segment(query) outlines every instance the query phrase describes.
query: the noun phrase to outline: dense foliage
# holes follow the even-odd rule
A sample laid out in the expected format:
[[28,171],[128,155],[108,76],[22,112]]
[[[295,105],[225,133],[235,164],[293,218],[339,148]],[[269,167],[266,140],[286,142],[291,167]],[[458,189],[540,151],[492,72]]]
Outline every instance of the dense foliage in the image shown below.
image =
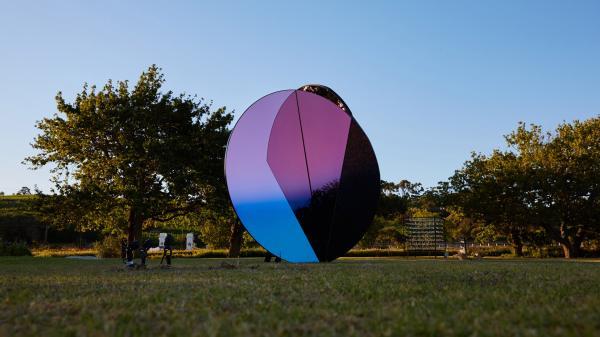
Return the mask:
[[357,246],[364,248],[397,246],[403,243],[407,237],[403,226],[405,219],[410,213],[411,208],[423,191],[423,187],[418,183],[412,183],[407,180],[403,180],[397,183],[381,180],[381,193],[377,210],[372,225]]
[[60,92],[56,97],[58,113],[37,123],[41,133],[32,144],[39,153],[25,160],[35,168],[53,164],[55,195],[43,197],[43,213],[56,225],[73,224],[84,229],[102,229],[108,232],[126,230],[129,241],[141,239],[142,228],[153,221],[166,221],[205,208],[226,208],[223,168],[223,159],[232,116],[224,107],[211,112],[211,106],[196,98],[161,91],[165,80],[159,68],[151,66],[131,90],[127,81],[109,82],[100,90],[86,85],[72,103],[67,103]]
[[[159,68],[151,66],[131,89],[127,81],[114,83],[110,80],[101,90],[85,85],[72,103],[67,103],[60,92],[56,98],[58,111],[53,117],[44,119],[36,124],[41,132],[32,144],[39,153],[26,159],[33,168],[52,165],[54,194],[31,196],[30,188],[22,187],[15,196],[0,197],[0,235],[12,240],[39,241],[42,229],[47,243],[48,225],[55,229],[75,231],[98,231],[104,234],[127,234],[129,241],[142,239],[142,229],[172,229],[195,232],[204,246],[213,249],[230,248],[230,256],[238,256],[242,246],[252,247],[257,244],[246,234],[227,197],[223,171],[223,161],[232,115],[224,107],[214,110],[201,99],[161,91],[165,80]],[[506,241],[512,244],[515,255],[522,256],[526,247],[546,247],[559,243],[565,257],[578,257],[585,242],[598,246],[600,235],[600,116],[586,120],[560,124],[553,132],[545,132],[540,126],[520,124],[514,132],[506,136],[507,148],[487,154],[475,153],[446,181],[426,191],[419,183],[381,181],[382,192],[373,224],[358,245],[362,248],[398,247],[406,241],[405,220],[410,217],[440,217],[444,219],[448,240],[467,242]]]
[[554,132],[544,132],[540,126],[520,124],[517,130],[506,137],[508,150],[495,150],[491,155],[475,154],[446,182],[437,188],[441,202],[449,213],[449,222],[466,238],[472,238],[478,235],[499,236],[506,238],[513,244],[517,255],[521,255],[523,244],[546,244],[553,241],[560,243],[567,258],[579,256],[582,242],[600,238],[600,117],[559,125]]
[[7,242],[0,240],[0,256],[31,256],[32,254],[30,250],[27,245],[23,242]]
[[44,238],[44,232],[45,226],[40,220],[39,214],[36,210],[35,203],[35,197],[30,195],[14,195],[12,196],[0,196],[0,240],[11,241],[22,241],[26,242],[37,241],[42,241]]

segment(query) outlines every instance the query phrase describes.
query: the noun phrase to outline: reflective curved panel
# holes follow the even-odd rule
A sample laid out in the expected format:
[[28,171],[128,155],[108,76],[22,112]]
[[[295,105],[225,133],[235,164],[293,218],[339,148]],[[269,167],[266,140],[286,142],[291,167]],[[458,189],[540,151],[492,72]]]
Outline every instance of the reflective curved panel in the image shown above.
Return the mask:
[[[327,97],[305,90],[285,90],[268,95],[260,99],[246,110],[232,131],[227,149],[225,168],[228,188],[233,205],[243,224],[256,241],[273,254],[291,262],[307,262],[330,261],[342,255],[359,241],[372,221],[379,195],[379,172],[376,158],[369,140],[349,111],[340,107],[341,98],[332,101],[330,93]],[[326,89],[338,97],[330,88]]]

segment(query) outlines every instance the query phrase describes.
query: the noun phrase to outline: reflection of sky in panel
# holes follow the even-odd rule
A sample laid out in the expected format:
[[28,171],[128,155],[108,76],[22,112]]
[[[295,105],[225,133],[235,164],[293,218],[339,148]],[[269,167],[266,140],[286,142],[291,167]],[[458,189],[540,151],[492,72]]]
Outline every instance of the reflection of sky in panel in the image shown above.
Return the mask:
[[310,202],[311,195],[306,164],[300,124],[300,120],[297,107],[296,94],[291,94],[282,106],[273,124],[269,140],[268,159],[268,163],[275,177],[279,183],[291,206],[294,211],[307,206]]
[[240,119],[235,127],[228,144],[225,168],[229,192],[236,211],[246,228],[255,239],[268,250],[288,261],[297,262],[319,262],[267,163],[267,151],[270,132],[272,124],[281,105],[294,90],[287,90],[274,93],[264,97],[251,106]]
[[324,187],[326,185],[338,181],[341,175],[347,140],[351,119],[344,111],[326,99],[315,94],[301,91],[297,91],[298,102],[299,106],[310,180],[313,192]]

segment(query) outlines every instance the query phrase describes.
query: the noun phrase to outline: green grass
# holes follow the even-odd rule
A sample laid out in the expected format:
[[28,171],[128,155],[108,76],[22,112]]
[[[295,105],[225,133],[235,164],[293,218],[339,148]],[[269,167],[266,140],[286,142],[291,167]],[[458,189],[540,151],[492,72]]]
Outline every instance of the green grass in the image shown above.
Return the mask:
[[600,336],[600,264],[586,261],[540,260],[482,260],[470,261],[393,258],[345,259],[328,264],[309,265],[265,264],[258,259],[225,260],[238,266],[230,269],[219,259],[176,259],[171,270],[158,269],[156,259],[149,270],[125,271],[115,259],[94,261],[25,257],[21,258],[0,258],[0,336],[353,336]]

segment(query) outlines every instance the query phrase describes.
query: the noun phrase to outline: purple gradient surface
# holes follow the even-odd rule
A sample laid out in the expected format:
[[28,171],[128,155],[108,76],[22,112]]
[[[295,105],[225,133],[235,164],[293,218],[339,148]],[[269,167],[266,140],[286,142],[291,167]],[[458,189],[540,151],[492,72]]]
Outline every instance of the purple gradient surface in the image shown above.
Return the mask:
[[296,91],[300,113],[301,124],[312,192],[323,188],[327,185],[339,181],[342,169],[351,119],[346,113],[333,103],[322,97],[315,94],[302,91]]
[[237,123],[230,137],[226,152],[225,167],[226,177],[229,193],[236,212],[250,234],[264,247],[274,254],[288,261],[295,262],[319,262],[309,242],[279,185],[267,163],[267,151],[271,128],[281,106],[294,91],[286,90],[267,95],[250,106]]
[[264,186],[272,179],[270,169],[264,170],[266,164],[268,140],[273,122],[281,105],[295,91],[287,90],[273,93],[262,98],[249,107],[237,123],[232,134],[228,144],[225,162],[226,175],[230,194],[235,197],[236,201],[243,202],[272,199],[274,192]]
[[290,95],[281,107],[273,124],[270,135],[267,158],[270,167],[282,190],[291,206],[294,211],[306,206],[310,203],[311,193],[304,149],[303,136],[301,131],[300,116],[298,111],[297,92]]

